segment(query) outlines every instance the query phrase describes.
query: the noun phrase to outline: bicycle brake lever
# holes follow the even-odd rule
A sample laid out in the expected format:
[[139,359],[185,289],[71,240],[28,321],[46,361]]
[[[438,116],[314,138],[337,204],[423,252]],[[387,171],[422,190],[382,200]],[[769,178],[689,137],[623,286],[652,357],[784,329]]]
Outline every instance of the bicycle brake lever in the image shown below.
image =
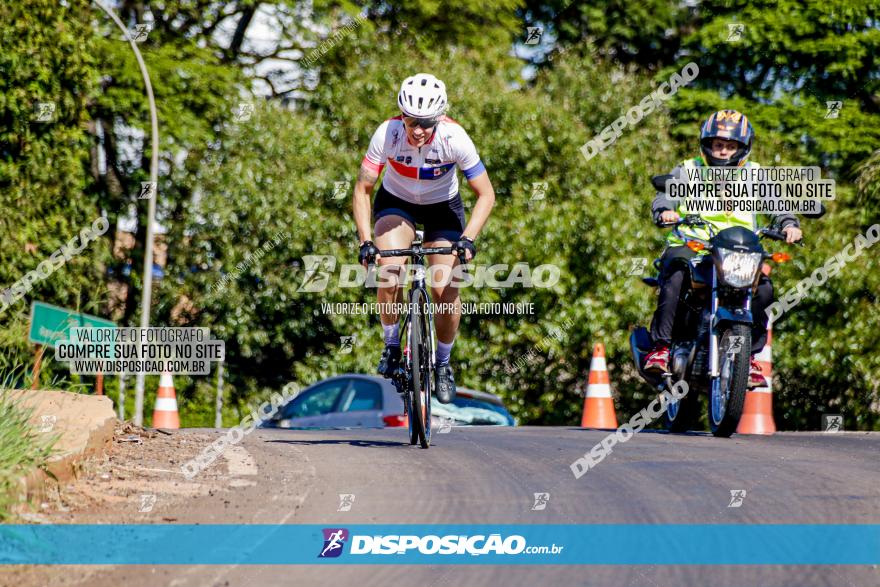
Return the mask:
[[458,256],[459,260],[465,274],[469,274],[469,272],[467,266],[466,255],[464,251],[459,251]]

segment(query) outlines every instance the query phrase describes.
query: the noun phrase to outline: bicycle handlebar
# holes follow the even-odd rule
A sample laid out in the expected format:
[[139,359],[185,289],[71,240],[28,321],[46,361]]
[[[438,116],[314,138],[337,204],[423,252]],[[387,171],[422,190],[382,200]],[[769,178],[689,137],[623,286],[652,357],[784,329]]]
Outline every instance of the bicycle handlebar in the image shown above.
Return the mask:
[[414,248],[400,249],[379,250],[378,254],[382,256],[389,257],[407,256],[412,257],[418,254],[452,254],[453,250],[452,247],[431,247],[429,248],[420,248],[417,252]]
[[[437,247],[397,249],[379,250],[378,255],[385,257],[414,257],[418,255],[443,254],[454,254],[453,247]],[[459,251],[458,255],[459,261],[467,274],[467,262],[464,251]],[[374,263],[369,264],[374,266]]]

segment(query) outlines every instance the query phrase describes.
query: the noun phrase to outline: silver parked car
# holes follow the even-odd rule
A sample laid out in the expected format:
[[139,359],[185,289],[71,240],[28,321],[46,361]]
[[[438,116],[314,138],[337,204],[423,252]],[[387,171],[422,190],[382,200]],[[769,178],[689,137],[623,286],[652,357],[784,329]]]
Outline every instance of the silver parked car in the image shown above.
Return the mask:
[[390,381],[378,376],[346,374],[324,380],[306,388],[278,412],[274,418],[263,423],[263,427],[272,428],[374,428],[407,426],[402,399]]
[[[408,423],[401,397],[390,380],[378,376],[355,374],[344,374],[321,381],[306,388],[285,406],[271,419],[261,425],[265,428],[367,428],[406,427]],[[493,394],[460,388],[456,400],[451,404],[444,405],[432,398],[432,426],[490,425],[513,426],[515,422],[498,397]]]

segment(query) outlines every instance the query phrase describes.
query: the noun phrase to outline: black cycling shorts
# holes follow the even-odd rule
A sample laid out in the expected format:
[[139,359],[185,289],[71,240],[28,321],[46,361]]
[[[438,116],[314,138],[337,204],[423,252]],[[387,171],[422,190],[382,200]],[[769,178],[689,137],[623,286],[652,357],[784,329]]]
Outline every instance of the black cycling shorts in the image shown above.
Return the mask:
[[414,225],[423,227],[425,242],[444,240],[455,242],[460,239],[465,227],[464,207],[460,194],[456,194],[454,198],[443,202],[421,205],[408,202],[393,195],[380,185],[373,204],[373,219],[377,220],[385,216],[394,215],[400,216]]

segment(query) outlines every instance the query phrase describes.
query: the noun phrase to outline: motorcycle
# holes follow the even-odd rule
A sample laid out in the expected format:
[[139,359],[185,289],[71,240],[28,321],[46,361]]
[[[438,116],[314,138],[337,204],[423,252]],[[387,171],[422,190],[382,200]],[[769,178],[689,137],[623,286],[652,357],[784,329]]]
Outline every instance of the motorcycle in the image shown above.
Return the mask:
[[[637,327],[630,335],[630,346],[637,370],[645,381],[662,392],[681,380],[687,384],[688,393],[679,399],[666,402],[664,421],[669,432],[685,432],[692,427],[699,414],[699,395],[708,394],[708,419],[712,434],[717,437],[729,437],[735,432],[742,414],[749,379],[752,323],[751,299],[766,260],[784,262],[792,259],[787,253],[767,253],[760,243],[761,238],[785,241],[786,236],[773,225],[753,231],[743,227],[732,227],[717,231],[697,215],[689,215],[673,223],[661,223],[660,227],[673,227],[674,233],[696,254],[689,260],[683,258],[675,260],[688,266],[691,286],[682,291],[677,310],[669,361],[669,372],[661,375],[643,370],[645,358],[652,348],[652,340],[646,327]],[[709,235],[708,241],[681,234],[680,226],[705,227]],[[664,191],[669,174],[652,177],[653,186],[659,191]],[[655,288],[660,286],[659,278],[647,277],[642,281]],[[658,258],[654,263],[655,268],[660,269]]]

